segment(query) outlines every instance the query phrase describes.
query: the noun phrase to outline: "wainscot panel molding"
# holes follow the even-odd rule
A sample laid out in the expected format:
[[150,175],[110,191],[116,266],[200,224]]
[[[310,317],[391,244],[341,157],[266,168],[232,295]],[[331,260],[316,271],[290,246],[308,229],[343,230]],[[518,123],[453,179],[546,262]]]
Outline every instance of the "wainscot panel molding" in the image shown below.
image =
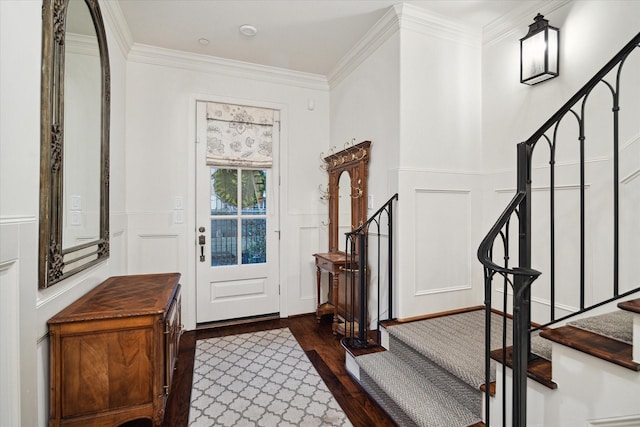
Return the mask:
[[620,217],[620,244],[623,249],[620,254],[620,291],[623,292],[634,288],[640,274],[640,265],[636,257],[640,252],[640,223],[637,218],[640,218],[640,167],[621,180],[620,198],[623,208]]
[[[549,316],[550,301],[548,298],[536,297],[532,297],[532,318],[544,321],[547,321]],[[571,305],[561,304],[557,302],[555,303],[556,309],[556,318],[560,318],[562,316],[577,312],[579,307]],[[493,291],[496,295],[501,295],[499,298],[501,301],[505,292],[504,289],[503,282],[494,282]],[[507,301],[509,310],[512,310],[512,306],[513,290],[509,285],[506,292],[508,296]]]
[[460,306],[474,306],[482,303],[483,276],[481,268],[476,265],[475,243],[481,239],[483,220],[483,197],[484,179],[477,171],[420,169],[416,168],[398,168],[397,173],[400,198],[396,219],[398,227],[397,240],[398,257],[394,269],[396,276],[393,281],[400,284],[395,291],[396,311],[398,318],[409,318],[435,312],[450,310]]
[[620,165],[620,182],[623,184],[627,184],[631,181],[637,178],[640,173],[640,167],[638,166],[640,163],[640,134],[636,135],[628,141],[621,145],[620,150],[620,156],[621,160]]
[[[186,224],[173,224],[173,211],[158,212],[137,212],[128,214],[128,228],[126,234],[128,238],[128,257],[127,274],[138,274],[161,273],[176,271],[183,274],[182,281],[183,290],[189,286],[188,263],[189,258],[186,247]],[[182,305],[187,306],[187,297]],[[186,306],[183,311],[190,311]]]
[[128,55],[128,61],[210,73],[238,78],[242,78],[303,88],[319,90],[328,90],[329,86],[327,80],[324,76],[249,63],[210,56],[162,48],[134,43]]
[[127,215],[122,212],[116,213],[112,212],[110,215],[110,244],[111,252],[109,260],[111,275],[122,275],[126,273],[128,264],[127,237],[126,229],[127,225]]
[[136,234],[137,239],[136,246],[137,259],[133,267],[134,273],[164,272],[167,271],[180,271],[180,235],[167,233],[153,232],[142,232],[138,231]]
[[284,215],[281,219],[281,224],[286,224],[286,227],[282,226],[282,231],[280,243],[280,290],[281,294],[280,305],[280,316],[285,317],[298,314],[315,312],[316,303],[316,278],[313,254],[324,250],[328,246],[327,232],[320,224],[324,217],[317,215]]
[[639,149],[640,147],[640,133],[631,138],[626,142],[620,144],[620,151],[623,152],[631,147],[635,145],[635,149]]
[[596,420],[592,420],[588,421],[587,427],[632,427],[640,425],[640,416],[634,416],[620,417],[611,418]]
[[[19,316],[19,288],[18,253],[12,254],[3,253],[3,257],[0,258],[0,325],[4,325],[0,329],[0,376],[3,380],[3,384],[0,390],[0,426],[16,426],[21,425],[20,416],[20,357]],[[2,230],[3,239],[11,236],[6,236],[4,226]]]
[[405,174],[428,174],[451,175],[483,176],[485,172],[473,170],[453,169],[422,168],[408,167],[401,167],[392,170],[395,172]]
[[636,179],[640,176],[640,168],[638,168],[627,175],[620,180],[621,184],[627,185]]
[[299,263],[299,299],[302,301],[311,301],[315,304],[316,295],[315,288],[316,268],[312,254],[321,252],[320,245],[320,238],[321,228],[317,226],[301,226],[298,233]]
[[471,207],[470,190],[424,189],[415,189],[415,222],[413,227],[420,238],[415,239],[414,263],[416,270],[415,295],[419,296],[452,291],[471,289],[471,283],[470,274],[471,268],[469,255],[472,251],[471,246]]

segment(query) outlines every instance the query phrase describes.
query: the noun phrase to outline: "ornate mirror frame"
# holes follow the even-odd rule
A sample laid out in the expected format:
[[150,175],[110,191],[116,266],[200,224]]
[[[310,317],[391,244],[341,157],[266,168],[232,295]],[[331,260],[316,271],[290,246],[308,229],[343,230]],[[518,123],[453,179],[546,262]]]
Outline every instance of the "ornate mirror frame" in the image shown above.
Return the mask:
[[345,172],[349,174],[351,189],[350,193],[351,203],[351,231],[367,221],[367,196],[368,164],[370,156],[371,141],[364,141],[324,158],[329,178],[329,252],[335,252],[340,251],[339,244],[339,188],[340,176]]
[[[110,73],[106,34],[100,9],[97,0],[43,0],[42,70],[41,85],[41,150],[40,195],[39,266],[39,288],[46,288],[64,279],[108,258],[109,254],[109,140],[110,118]],[[63,248],[64,175],[64,106],[65,44],[67,12],[70,1],[81,1],[87,6],[93,22],[99,50],[101,82],[100,141],[92,142],[99,145],[100,155],[99,176],[99,232],[98,239],[67,248]]]

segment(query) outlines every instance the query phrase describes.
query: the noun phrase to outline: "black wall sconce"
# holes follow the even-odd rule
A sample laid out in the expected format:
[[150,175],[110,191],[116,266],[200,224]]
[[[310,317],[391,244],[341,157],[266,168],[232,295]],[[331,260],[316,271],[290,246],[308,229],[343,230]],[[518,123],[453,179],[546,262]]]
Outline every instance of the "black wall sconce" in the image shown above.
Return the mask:
[[529,30],[526,36],[520,39],[520,56],[521,74],[520,81],[525,84],[533,85],[558,76],[559,74],[559,29],[549,25],[549,21],[545,19],[543,15],[537,14],[533,24],[529,25]]

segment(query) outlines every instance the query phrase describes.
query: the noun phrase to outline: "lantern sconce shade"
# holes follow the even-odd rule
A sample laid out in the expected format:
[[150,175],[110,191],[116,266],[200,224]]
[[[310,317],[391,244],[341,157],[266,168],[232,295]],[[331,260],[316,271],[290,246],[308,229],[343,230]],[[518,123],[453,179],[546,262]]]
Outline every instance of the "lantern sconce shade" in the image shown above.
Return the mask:
[[545,19],[543,15],[537,14],[529,28],[527,35],[520,40],[520,51],[521,83],[533,85],[558,76],[559,74],[559,29],[549,25],[549,21]]

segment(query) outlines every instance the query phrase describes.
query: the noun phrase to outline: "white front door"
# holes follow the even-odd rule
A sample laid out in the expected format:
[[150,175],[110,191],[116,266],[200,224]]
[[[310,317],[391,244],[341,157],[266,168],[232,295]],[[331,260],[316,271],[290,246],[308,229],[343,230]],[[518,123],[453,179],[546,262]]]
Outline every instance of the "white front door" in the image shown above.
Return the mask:
[[[206,102],[197,101],[196,206],[196,225],[197,303],[196,322],[202,323],[279,313],[279,245],[277,197],[278,189],[277,158],[272,168],[258,169],[249,169],[238,167],[208,166],[206,162],[207,134]],[[278,144],[277,122],[273,132],[273,146]]]

